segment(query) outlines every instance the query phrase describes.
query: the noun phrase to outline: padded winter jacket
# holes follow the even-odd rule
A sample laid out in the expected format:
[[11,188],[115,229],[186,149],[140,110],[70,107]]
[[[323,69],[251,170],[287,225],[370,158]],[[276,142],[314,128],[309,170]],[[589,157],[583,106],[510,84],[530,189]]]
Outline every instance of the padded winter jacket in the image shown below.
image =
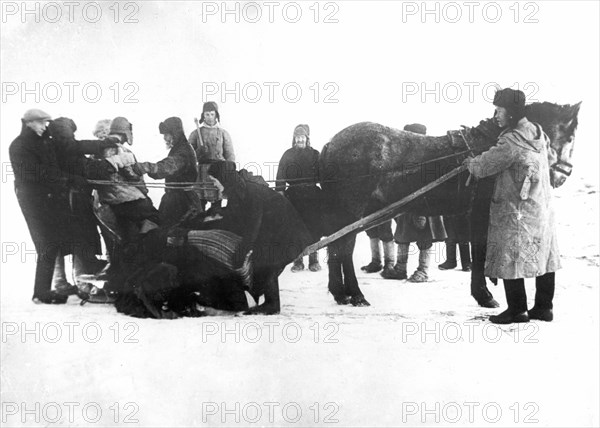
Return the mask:
[[514,129],[504,131],[499,137],[498,144],[482,154],[470,160],[467,165],[472,175],[477,178],[497,175],[491,203],[485,270],[485,276],[506,279],[513,279],[537,277],[549,272],[554,272],[560,268],[559,252],[556,235],[554,213],[552,202],[547,150],[548,138],[540,126],[523,118]]

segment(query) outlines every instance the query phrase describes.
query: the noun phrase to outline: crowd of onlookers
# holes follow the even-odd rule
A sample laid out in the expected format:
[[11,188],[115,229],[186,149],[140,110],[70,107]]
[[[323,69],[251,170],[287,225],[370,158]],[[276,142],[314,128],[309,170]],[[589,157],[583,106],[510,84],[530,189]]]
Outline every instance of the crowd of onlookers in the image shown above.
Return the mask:
[[[237,171],[232,136],[220,125],[220,115],[217,103],[207,102],[193,132],[186,138],[181,118],[171,116],[158,125],[169,152],[160,162],[139,162],[131,150],[134,140],[133,125],[124,117],[98,121],[94,133],[96,140],[75,140],[77,125],[69,118],[54,118],[39,109],[27,110],[22,119],[22,131],[10,146],[9,153],[15,176],[16,195],[38,254],[33,299],[37,303],[65,303],[69,295],[75,293],[104,302],[114,301],[124,282],[122,263],[127,246],[160,228],[164,230],[177,226],[193,212],[204,212],[208,202],[223,220],[218,227],[240,237],[232,269],[238,269],[250,260],[254,268],[253,278],[256,297],[265,294],[264,313],[279,312],[278,276],[286,265],[293,261],[292,272],[304,270],[303,259],[298,256],[307,245],[320,239],[320,208],[323,196],[319,183],[319,152],[311,146],[309,125],[301,124],[294,129],[291,147],[281,156],[274,190],[261,178],[254,177],[245,170]],[[495,147],[465,163],[474,178],[496,176],[496,182],[491,209],[485,275],[504,280],[509,309],[491,320],[498,323],[527,321],[531,318],[551,320],[554,289],[554,272],[560,267],[549,192],[548,171],[547,138],[539,125],[529,122],[525,116],[525,98],[523,92],[507,89],[498,91],[494,100],[497,122],[504,130]],[[396,218],[396,231],[392,234],[391,221],[368,231],[372,261],[361,269],[367,273],[380,272],[385,279],[407,279],[412,282],[428,282],[433,242],[446,241],[446,261],[439,265],[439,269],[454,269],[457,265],[457,244],[463,271],[470,271],[469,222],[465,215],[450,217],[427,217],[408,212]],[[75,277],[90,273],[109,279],[105,287],[83,290],[67,281],[64,257],[72,254]],[[149,197],[144,175],[165,181],[165,191],[157,210]],[[527,277],[537,277],[536,306],[528,312],[523,280]],[[416,243],[419,253],[417,270],[408,277],[407,266],[411,243]],[[525,255],[514,249],[535,246],[537,263],[519,263]],[[111,225],[94,214],[94,207],[107,207],[115,221]],[[199,181],[219,189],[218,196],[209,198],[195,186]],[[309,255],[309,271],[321,270],[317,252]],[[426,134],[425,125],[414,124],[405,126],[405,131]],[[107,263],[96,257],[102,253],[99,228],[108,251]],[[228,199],[227,207],[220,210],[222,198]]]

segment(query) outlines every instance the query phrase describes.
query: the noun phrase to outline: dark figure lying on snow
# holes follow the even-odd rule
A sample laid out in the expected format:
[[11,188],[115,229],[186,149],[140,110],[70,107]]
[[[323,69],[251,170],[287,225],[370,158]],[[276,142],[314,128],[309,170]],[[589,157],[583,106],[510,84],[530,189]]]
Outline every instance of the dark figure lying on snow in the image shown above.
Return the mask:
[[[212,212],[198,214],[170,231],[159,230],[150,232],[140,243],[141,247],[136,249],[134,266],[125,283],[125,288],[116,303],[118,311],[135,316],[150,316],[158,318],[171,318],[179,315],[198,316],[197,304],[217,309],[267,314],[279,313],[280,307],[278,278],[285,266],[294,260],[311,241],[311,237],[300,217],[286,198],[269,188],[262,178],[253,176],[244,170],[237,172],[233,162],[217,162],[210,167],[209,174],[222,185],[224,198],[228,201],[227,206],[219,210],[222,220],[207,222]],[[245,293],[246,289],[256,302],[264,294],[264,303],[249,309]]]

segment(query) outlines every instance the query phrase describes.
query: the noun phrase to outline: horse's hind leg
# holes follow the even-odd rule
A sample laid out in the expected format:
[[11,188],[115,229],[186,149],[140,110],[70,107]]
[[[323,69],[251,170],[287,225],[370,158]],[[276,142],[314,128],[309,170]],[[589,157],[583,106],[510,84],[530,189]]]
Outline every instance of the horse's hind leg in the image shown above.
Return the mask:
[[280,311],[280,302],[278,277],[282,272],[285,266],[283,267],[277,267],[273,266],[260,269],[254,273],[254,280],[264,285],[264,295],[265,299],[264,303],[249,309],[245,314],[260,314],[267,315],[278,314]]
[[371,306],[365,298],[360,289],[358,283],[355,273],[355,269],[353,263],[353,252],[355,247],[356,235],[352,234],[351,237],[343,238],[341,241],[341,247],[343,248],[342,267],[344,278],[344,286],[346,295],[350,296],[350,303],[354,306]]
[[349,304],[351,298],[346,292],[344,285],[342,273],[342,263],[343,259],[342,254],[342,247],[339,241],[331,244],[327,247],[328,255],[328,287],[329,291],[333,296],[335,300],[338,304]]

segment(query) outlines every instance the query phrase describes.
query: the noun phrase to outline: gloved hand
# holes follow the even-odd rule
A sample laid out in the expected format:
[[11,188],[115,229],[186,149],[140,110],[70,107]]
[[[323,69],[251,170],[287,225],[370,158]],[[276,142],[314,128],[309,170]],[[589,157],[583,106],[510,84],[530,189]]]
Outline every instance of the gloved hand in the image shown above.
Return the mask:
[[413,219],[413,224],[416,228],[420,230],[424,229],[427,221],[427,218],[424,216],[418,216],[414,215],[412,221]]
[[119,169],[119,173],[126,181],[131,182],[141,182],[142,178],[143,177],[134,172],[132,166],[129,166]]
[[118,154],[107,159],[117,168],[120,170],[126,167],[131,166],[136,163],[135,157],[132,153],[123,151],[120,148]]
[[148,173],[149,172],[151,172],[151,167],[149,162],[142,162],[140,163],[134,163],[132,166],[133,171],[138,175],[141,176]]

